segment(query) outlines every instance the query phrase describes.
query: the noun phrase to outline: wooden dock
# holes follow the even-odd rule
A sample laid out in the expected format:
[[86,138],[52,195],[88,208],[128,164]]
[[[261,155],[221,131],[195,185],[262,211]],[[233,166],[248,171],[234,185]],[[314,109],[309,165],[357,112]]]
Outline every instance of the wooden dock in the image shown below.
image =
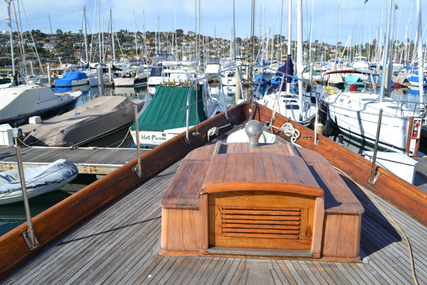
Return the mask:
[[[58,159],[66,159],[77,166],[80,174],[99,174],[103,175],[108,174],[121,166],[137,157],[137,150],[128,148],[64,148],[42,147],[24,147],[20,149],[24,167],[35,167],[49,164]],[[0,171],[15,169],[17,168],[17,159],[14,147],[0,147]],[[141,154],[147,151],[147,149],[142,149]]]

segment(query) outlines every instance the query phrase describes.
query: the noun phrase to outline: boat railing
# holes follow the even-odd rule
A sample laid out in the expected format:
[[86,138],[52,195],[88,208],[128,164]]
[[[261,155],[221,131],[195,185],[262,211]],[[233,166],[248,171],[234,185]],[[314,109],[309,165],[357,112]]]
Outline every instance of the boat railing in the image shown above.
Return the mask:
[[[200,84],[200,82],[207,82],[210,78],[218,76],[221,76],[221,74],[237,68],[238,72],[239,73],[235,75],[240,77],[240,85],[235,87],[240,89],[240,93],[243,94],[243,87],[241,83],[242,81],[241,73],[240,69],[243,67],[238,65],[234,65],[232,66],[224,69],[217,73],[211,74],[208,75],[200,78],[195,78],[195,79],[191,84],[188,92],[187,101],[187,106],[186,129],[186,141],[190,141],[189,129],[190,107],[190,94],[194,87]],[[225,92],[224,92],[221,80],[220,81],[220,85],[222,93],[221,99],[225,114],[226,120],[230,119],[228,117],[227,108],[225,104]]]

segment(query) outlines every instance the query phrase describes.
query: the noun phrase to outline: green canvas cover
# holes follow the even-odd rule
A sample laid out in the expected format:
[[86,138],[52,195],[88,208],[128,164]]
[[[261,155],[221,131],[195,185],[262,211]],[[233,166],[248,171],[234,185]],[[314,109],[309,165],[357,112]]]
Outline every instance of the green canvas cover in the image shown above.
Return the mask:
[[[174,86],[164,86],[160,85],[156,87],[156,91],[154,96],[147,108],[138,119],[139,131],[162,131],[170,129],[185,127],[186,125],[187,96],[190,88],[188,87]],[[196,92],[193,87],[190,98],[190,116],[189,125],[193,126],[207,119],[204,109],[202,94],[200,87],[197,93],[198,99],[196,108]],[[135,131],[135,124],[133,124],[130,129]]]

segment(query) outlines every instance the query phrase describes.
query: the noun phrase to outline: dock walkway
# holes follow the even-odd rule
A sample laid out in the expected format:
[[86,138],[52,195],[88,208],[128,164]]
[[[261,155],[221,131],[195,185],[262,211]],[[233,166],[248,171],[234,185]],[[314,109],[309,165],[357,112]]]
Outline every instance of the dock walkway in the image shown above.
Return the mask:
[[[24,147],[20,149],[24,167],[35,167],[45,165],[53,162],[61,158],[69,161],[77,166],[80,174],[108,174],[128,162],[136,158],[137,158],[137,150],[128,148],[64,148],[42,147]],[[10,170],[17,168],[17,159],[14,147],[0,147],[0,171]],[[147,151],[147,149],[142,149],[141,154]]]

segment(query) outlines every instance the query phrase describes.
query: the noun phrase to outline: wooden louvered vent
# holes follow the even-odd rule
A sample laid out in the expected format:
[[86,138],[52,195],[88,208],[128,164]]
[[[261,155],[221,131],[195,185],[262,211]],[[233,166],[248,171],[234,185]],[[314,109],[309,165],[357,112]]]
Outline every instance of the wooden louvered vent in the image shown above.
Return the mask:
[[300,234],[301,216],[301,209],[297,208],[280,208],[274,207],[270,208],[240,207],[229,207],[220,206],[221,214],[222,234],[227,237],[262,238],[298,239]]

